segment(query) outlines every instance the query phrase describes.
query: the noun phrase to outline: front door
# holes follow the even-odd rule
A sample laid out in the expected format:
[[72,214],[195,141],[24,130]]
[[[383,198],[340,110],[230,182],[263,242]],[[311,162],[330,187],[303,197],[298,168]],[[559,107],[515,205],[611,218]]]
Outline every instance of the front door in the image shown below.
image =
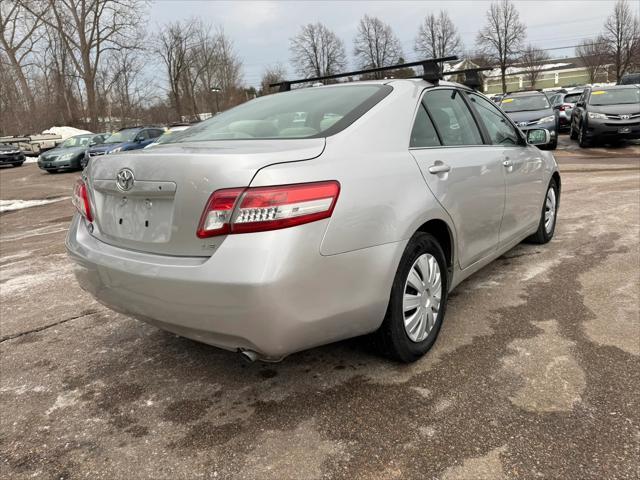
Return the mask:
[[542,183],[544,176],[542,154],[538,148],[528,145],[517,129],[511,122],[493,103],[474,93],[468,93],[467,97],[474,110],[478,114],[496,154],[501,160],[504,172],[506,185],[506,199],[500,234],[500,244],[507,244],[519,239],[534,227],[539,221],[545,187]]

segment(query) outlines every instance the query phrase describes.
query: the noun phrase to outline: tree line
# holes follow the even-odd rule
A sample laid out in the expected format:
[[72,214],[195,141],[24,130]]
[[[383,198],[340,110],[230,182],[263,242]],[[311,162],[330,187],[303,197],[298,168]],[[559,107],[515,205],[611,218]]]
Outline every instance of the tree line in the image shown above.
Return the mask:
[[[150,32],[144,28],[150,2],[146,0],[1,0],[0,8],[0,132],[4,134],[35,132],[55,124],[73,125],[95,131],[115,128],[139,122],[158,123],[195,119],[203,112],[216,113],[259,95],[273,93],[269,84],[284,80],[288,69],[283,63],[265,66],[259,89],[245,86],[241,58],[223,29],[194,18],[167,23]],[[499,68],[504,91],[508,67],[518,64],[531,86],[535,85],[549,56],[545,50],[526,43],[527,28],[512,0],[498,0],[490,5],[474,45],[465,50],[459,31],[445,9],[427,14],[418,27],[412,53],[420,59],[462,54],[481,66]],[[606,68],[617,81],[626,72],[640,65],[640,25],[627,0],[618,0],[597,39],[585,39],[575,51],[586,66],[591,82],[597,81]],[[350,58],[344,41],[322,22],[302,26],[290,40],[290,67],[303,78],[331,75],[348,69]],[[375,16],[365,15],[359,21],[350,52],[355,66],[361,70],[403,63],[406,57],[400,40],[389,25]],[[398,78],[416,75],[413,70],[407,68],[384,73]],[[370,77],[381,78],[382,73]]]

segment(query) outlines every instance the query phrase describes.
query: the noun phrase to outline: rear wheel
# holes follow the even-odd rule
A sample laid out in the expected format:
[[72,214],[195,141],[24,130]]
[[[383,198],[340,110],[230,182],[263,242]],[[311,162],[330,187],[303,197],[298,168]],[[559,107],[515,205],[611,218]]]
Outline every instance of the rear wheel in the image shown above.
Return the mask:
[[442,249],[436,239],[430,234],[419,232],[410,241],[404,253],[394,279],[387,311],[382,325],[377,333],[379,349],[384,354],[399,361],[408,363],[417,360],[429,350],[437,338],[445,313],[448,289],[447,263]]
[[544,244],[550,241],[554,235],[557,216],[557,210],[559,202],[559,191],[555,179],[552,179],[549,184],[542,209],[538,230],[534,234],[527,238],[527,240],[533,243]]
[[12,164],[15,167],[19,167],[23,165],[24,161],[20,161],[22,162],[16,162]]

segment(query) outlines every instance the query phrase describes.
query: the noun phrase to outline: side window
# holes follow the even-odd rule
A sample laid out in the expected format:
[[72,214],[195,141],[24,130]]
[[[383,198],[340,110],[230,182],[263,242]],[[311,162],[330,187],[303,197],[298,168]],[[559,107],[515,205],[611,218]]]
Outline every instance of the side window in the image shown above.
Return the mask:
[[421,103],[418,110],[411,134],[410,147],[415,147],[420,148],[425,147],[440,146],[441,144],[435,129],[431,121],[423,104]]
[[158,137],[164,133],[163,130],[157,129],[152,129],[154,130],[149,130],[149,138],[154,139]]
[[516,130],[500,111],[489,101],[475,94],[470,94],[469,98],[479,115],[489,134],[492,144],[497,145],[516,145],[520,143],[520,138]]
[[441,140],[442,144],[446,146],[479,145],[483,144],[482,138],[473,117],[464,100],[461,93],[456,90],[436,90],[425,93],[424,102]]

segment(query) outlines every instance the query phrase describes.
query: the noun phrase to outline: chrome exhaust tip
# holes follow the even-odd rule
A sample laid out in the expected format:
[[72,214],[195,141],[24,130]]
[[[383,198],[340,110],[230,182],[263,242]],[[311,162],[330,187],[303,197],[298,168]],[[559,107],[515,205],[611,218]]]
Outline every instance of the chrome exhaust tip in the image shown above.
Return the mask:
[[251,350],[240,350],[240,357],[248,363],[252,363],[258,360],[259,356],[257,353]]

